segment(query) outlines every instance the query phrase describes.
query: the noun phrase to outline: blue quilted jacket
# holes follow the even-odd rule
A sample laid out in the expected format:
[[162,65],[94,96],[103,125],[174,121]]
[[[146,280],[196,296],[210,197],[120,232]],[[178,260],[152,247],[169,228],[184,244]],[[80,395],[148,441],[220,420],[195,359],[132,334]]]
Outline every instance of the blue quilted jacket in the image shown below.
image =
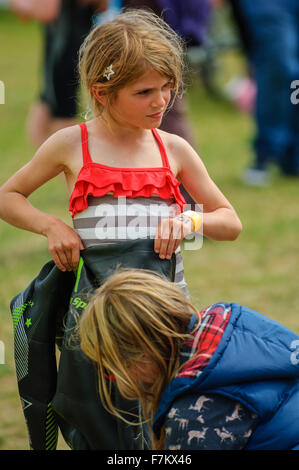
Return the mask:
[[242,403],[258,416],[258,422],[246,446],[246,450],[299,450],[299,336],[282,325],[244,306],[233,303],[229,304],[231,308],[230,318],[219,344],[207,366],[197,376],[189,377],[176,377],[167,387],[162,397],[154,422],[154,431],[158,437],[168,410],[175,398],[187,392],[195,391],[209,393],[217,393],[234,399]]

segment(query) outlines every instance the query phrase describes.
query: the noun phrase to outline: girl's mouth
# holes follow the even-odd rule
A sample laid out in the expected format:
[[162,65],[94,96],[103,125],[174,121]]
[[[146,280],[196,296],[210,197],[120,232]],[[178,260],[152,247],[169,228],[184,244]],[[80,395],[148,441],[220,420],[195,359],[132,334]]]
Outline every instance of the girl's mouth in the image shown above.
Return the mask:
[[162,117],[163,115],[163,111],[160,111],[158,112],[147,116],[154,119],[158,119]]

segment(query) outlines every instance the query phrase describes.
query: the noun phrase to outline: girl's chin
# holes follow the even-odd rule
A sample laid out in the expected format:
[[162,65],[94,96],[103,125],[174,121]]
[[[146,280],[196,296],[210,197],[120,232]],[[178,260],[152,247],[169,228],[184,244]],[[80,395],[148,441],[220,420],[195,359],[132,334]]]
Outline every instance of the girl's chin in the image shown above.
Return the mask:
[[155,119],[153,119],[151,123],[146,124],[144,127],[144,129],[153,129],[157,128],[161,125],[162,121],[162,118],[158,119],[153,120]]

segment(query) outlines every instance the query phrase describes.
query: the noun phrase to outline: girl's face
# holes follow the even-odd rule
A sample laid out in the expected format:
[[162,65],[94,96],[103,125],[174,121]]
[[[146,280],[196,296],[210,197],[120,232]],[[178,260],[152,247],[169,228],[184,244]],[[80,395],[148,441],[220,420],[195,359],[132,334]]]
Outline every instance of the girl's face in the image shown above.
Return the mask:
[[149,359],[145,362],[143,361],[141,362],[136,362],[135,364],[128,366],[127,371],[130,376],[133,380],[142,382],[146,386],[154,385],[153,384],[159,374],[159,368],[153,360]]
[[170,100],[171,94],[171,84],[169,79],[165,76],[153,70],[150,70],[134,82],[127,85],[118,92],[116,98],[112,99],[111,108],[112,116],[116,122],[123,126],[134,128],[150,129],[159,127],[164,113]]
[[[126,367],[126,370],[130,378],[135,384],[139,383],[144,391],[150,389],[157,379],[160,373],[159,368],[155,362],[149,359],[150,360],[144,361],[136,362],[132,365]],[[122,381],[116,378],[117,385],[120,392],[125,398],[130,399],[134,399],[138,398],[135,392]]]

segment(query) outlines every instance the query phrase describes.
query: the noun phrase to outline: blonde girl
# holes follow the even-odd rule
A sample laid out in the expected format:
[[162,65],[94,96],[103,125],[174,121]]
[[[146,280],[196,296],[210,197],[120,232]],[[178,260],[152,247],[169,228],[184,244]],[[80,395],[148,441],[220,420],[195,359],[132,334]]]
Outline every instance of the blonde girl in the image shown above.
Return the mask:
[[[154,248],[161,258],[170,258],[174,251],[177,256],[176,282],[184,288],[184,275],[179,250],[180,243],[185,236],[196,230],[202,230],[204,236],[216,240],[235,240],[241,231],[241,223],[234,209],[209,176],[202,161],[193,148],[180,137],[157,130],[172,101],[182,89],[184,72],[184,49],[179,38],[163,20],[151,13],[140,10],[131,10],[122,13],[112,21],[94,28],[82,45],[79,61],[79,70],[83,85],[89,97],[93,117],[86,122],[57,131],[41,146],[32,159],[0,188],[0,217],[15,226],[47,237],[48,247],[56,266],[63,271],[77,269],[81,250],[97,244],[118,242],[131,237],[150,237],[155,239]],[[41,211],[29,203],[28,198],[35,190],[60,173],[64,173],[70,199],[69,207],[73,220],[73,228],[53,215]],[[185,202],[178,188],[180,181],[198,204],[203,205],[203,217],[199,217],[197,213],[190,211],[182,218]]]
[[110,391],[111,379],[115,380],[120,393],[128,400],[140,399],[145,420],[151,424],[158,407],[162,393],[179,369],[180,363],[180,349],[184,342],[190,337],[187,333],[187,328],[193,314],[197,317],[196,329],[200,323],[199,311],[187,300],[180,288],[151,271],[124,269],[109,278],[103,286],[97,289],[81,319],[78,330],[81,350],[97,365],[99,376],[99,390],[104,407],[120,419],[130,422],[130,418],[115,407],[111,400]]
[[129,400],[139,399],[142,405],[144,417],[151,429],[154,449],[183,450],[298,449],[298,430],[299,378],[298,361],[290,359],[290,345],[299,344],[298,335],[268,318],[246,307],[233,303],[216,303],[199,312],[177,285],[149,271],[128,269],[116,272],[96,291],[81,319],[78,329],[81,349],[97,367],[101,400],[106,409],[119,418],[130,422],[130,416],[116,408],[110,397],[110,385],[114,379],[121,394]]

